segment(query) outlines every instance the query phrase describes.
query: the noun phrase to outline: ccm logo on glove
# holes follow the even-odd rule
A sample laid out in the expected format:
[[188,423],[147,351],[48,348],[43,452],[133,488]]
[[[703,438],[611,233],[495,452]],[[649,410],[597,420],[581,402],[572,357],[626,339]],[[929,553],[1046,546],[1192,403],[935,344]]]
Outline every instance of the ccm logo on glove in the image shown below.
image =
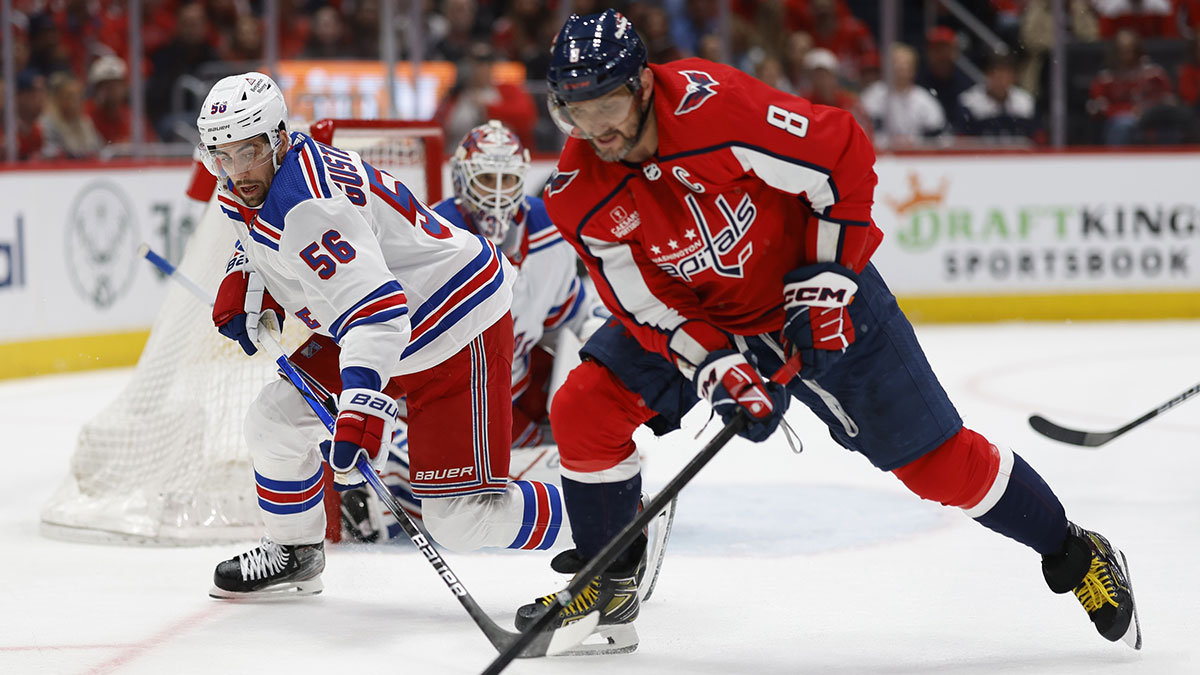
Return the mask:
[[826,271],[802,282],[786,284],[784,288],[784,309],[802,306],[825,308],[834,308],[847,305],[857,291],[857,285],[853,280],[834,272]]

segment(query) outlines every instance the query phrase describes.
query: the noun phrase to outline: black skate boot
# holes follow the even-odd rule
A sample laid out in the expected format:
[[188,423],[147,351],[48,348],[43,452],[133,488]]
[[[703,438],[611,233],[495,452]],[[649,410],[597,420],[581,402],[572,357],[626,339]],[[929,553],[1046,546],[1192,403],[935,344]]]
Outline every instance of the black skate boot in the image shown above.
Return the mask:
[[[634,573],[642,553],[639,549],[636,558],[626,552],[625,559],[591,580],[574,600],[561,610],[556,618],[548,624],[547,631],[554,630],[579,620],[596,610],[601,612],[599,622],[591,638],[561,653],[568,655],[616,654],[635,651],[638,645],[638,638],[633,622],[639,614],[640,606],[637,581]],[[555,603],[556,594],[550,594],[518,608],[515,622],[516,628],[522,631],[537,620],[544,608]],[[559,573],[582,569],[584,563],[573,549],[559,554],[552,560],[551,567]],[[636,541],[630,548],[644,548],[644,542],[639,546]]]
[[308,595],[320,593],[324,588],[319,575],[324,571],[323,543],[304,545],[279,545],[264,535],[259,546],[234,558],[219,563],[214,574],[214,585],[208,594],[215,598],[231,598],[288,595]]
[[1059,552],[1043,557],[1042,563],[1044,576],[1051,590],[1058,594],[1072,591],[1087,612],[1098,632],[1109,641],[1122,641],[1135,649],[1141,649],[1142,640],[1133,593],[1130,583],[1125,555],[1100,534],[1084,529],[1070,522],[1068,536]]
[[[642,551],[633,574],[638,587],[639,601],[643,603],[649,599],[657,583],[674,520],[677,501],[677,496],[651,521],[643,531],[643,540],[631,543],[631,551],[635,548]],[[571,550],[557,556],[551,562],[552,569],[562,574],[573,576],[581,570],[585,563]],[[651,499],[643,493],[639,501],[638,509],[639,514]]]

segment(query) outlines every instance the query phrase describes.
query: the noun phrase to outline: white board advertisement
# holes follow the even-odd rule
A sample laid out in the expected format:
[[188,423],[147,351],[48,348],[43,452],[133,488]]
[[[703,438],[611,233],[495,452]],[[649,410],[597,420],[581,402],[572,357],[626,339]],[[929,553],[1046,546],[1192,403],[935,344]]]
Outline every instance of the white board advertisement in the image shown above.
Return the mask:
[[1104,292],[1200,289],[1200,229],[1198,225],[1196,176],[1200,174],[1200,156],[1182,153],[1140,154],[955,156],[951,157],[882,157],[877,164],[878,181],[874,218],[887,236],[874,258],[897,294],[944,295]]
[[150,325],[165,295],[165,278],[136,254],[143,240],[174,261],[178,259],[201,206],[188,199],[184,193],[189,173],[185,166],[157,166],[138,169],[7,171],[0,174],[0,316],[7,317],[0,329],[0,343],[145,329]]

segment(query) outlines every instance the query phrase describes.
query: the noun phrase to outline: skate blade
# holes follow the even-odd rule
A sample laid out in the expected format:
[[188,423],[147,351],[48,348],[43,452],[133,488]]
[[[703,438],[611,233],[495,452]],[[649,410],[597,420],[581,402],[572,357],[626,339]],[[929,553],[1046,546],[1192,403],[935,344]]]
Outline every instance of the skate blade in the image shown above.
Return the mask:
[[321,593],[324,589],[322,579],[318,576],[311,579],[300,581],[282,583],[255,591],[245,592],[232,591],[220,588],[214,585],[210,588],[209,596],[218,599],[238,599],[269,600],[314,595]]
[[600,611],[592,611],[577,620],[562,626],[554,630],[549,643],[546,648],[545,654],[551,656],[561,654],[582,643],[590,636],[597,627],[600,619]]
[[648,580],[638,589],[640,602],[646,602],[654,591],[659,575],[672,528],[677,504],[677,497],[672,499],[664,509],[654,518],[653,540],[648,543],[650,550],[647,561],[649,576]]
[[631,624],[600,626],[582,642],[571,648],[556,654],[563,656],[584,656],[618,654],[633,652],[638,648],[639,640],[635,627]]
[[1135,650],[1140,650],[1142,646],[1142,636],[1140,628],[1140,624],[1132,587],[1132,582],[1128,564],[1124,553],[1118,549],[1125,575],[1126,581],[1129,585],[1130,599],[1132,606],[1131,619],[1130,624],[1124,635],[1119,639]]

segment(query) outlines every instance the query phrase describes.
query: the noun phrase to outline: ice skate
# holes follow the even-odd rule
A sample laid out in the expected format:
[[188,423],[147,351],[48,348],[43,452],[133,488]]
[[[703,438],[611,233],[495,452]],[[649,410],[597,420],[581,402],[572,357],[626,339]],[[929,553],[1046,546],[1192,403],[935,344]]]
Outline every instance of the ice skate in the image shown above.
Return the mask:
[[[547,625],[546,631],[554,630],[579,620],[596,610],[601,612],[598,625],[592,635],[576,646],[560,653],[563,655],[592,655],[625,653],[635,651],[638,645],[638,637],[633,622],[639,614],[640,606],[637,581],[632,571],[611,569],[592,579],[576,598],[559,612],[558,616]],[[519,608],[515,620],[516,629],[523,631],[535,621],[546,606],[554,604],[557,594],[549,594]],[[574,549],[559,554],[550,564],[558,572],[583,566]]]
[[1141,649],[1142,640],[1132,588],[1129,579],[1127,562],[1123,553],[1114,547],[1101,535],[1069,522],[1069,534],[1061,552],[1043,557],[1043,572],[1049,587],[1056,593],[1073,592],[1102,636],[1111,641],[1122,641],[1135,649]]
[[324,589],[320,576],[324,569],[323,543],[304,545],[289,545],[279,544],[264,536],[259,546],[234,558],[219,563],[214,574],[214,584],[209,594],[213,598],[267,597],[289,595],[310,595],[319,593]]

